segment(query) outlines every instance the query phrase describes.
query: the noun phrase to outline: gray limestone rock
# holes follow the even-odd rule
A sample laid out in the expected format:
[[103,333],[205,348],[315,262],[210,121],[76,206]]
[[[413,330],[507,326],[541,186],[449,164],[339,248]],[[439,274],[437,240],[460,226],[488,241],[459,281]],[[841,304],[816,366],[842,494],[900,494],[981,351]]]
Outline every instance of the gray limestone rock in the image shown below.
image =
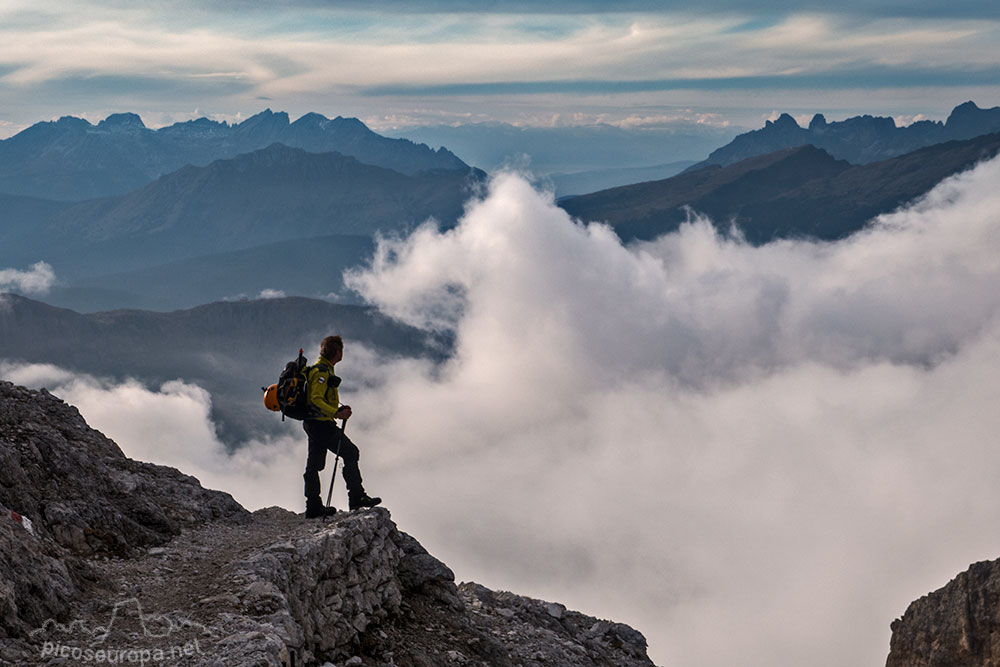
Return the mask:
[[945,586],[911,603],[902,617],[891,624],[892,634],[886,667],[1000,667],[1000,560],[975,563]]
[[196,479],[171,468],[127,459],[115,443],[87,426],[77,410],[45,391],[33,391],[0,381],[0,504],[32,519],[36,530],[44,538],[49,538],[78,555],[128,555],[140,548],[163,544],[187,525],[214,520],[246,520],[248,513],[226,493],[203,489]]

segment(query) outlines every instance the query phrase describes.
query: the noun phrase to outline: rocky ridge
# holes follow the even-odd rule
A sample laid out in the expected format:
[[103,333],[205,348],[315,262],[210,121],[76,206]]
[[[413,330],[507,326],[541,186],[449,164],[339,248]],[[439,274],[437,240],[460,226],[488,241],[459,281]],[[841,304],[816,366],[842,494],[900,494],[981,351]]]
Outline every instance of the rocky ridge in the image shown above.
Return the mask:
[[836,158],[858,165],[885,160],[939,143],[968,139],[1000,131],[1000,107],[981,109],[971,100],[955,107],[945,122],[923,120],[898,128],[893,118],[863,115],[829,123],[822,114],[815,114],[807,127],[801,127],[793,117],[786,113],[781,114],[775,121],[766,121],[765,127],[739,135],[728,144],[713,151],[706,160],[690,167],[688,171],[695,171],[711,165],[730,165],[751,157],[808,144],[824,150]]
[[989,562],[977,562],[940,589],[924,596],[910,604],[903,616],[891,623],[892,635],[886,667],[1000,667],[1000,560]]
[[365,163],[411,175],[428,170],[468,170],[468,166],[449,150],[378,135],[356,118],[330,118],[311,112],[292,122],[286,112],[265,110],[241,122],[232,124],[201,118],[153,130],[146,127],[138,115],[131,113],[113,114],[95,126],[85,119],[66,116],[56,121],[40,122],[7,139],[0,140],[0,187],[7,194],[76,201],[124,194],[189,164],[204,166],[216,160],[234,157],[278,143],[316,153],[335,152],[351,156]]
[[746,240],[758,246],[782,238],[830,240],[842,239],[863,228],[878,215],[892,211],[924,195],[944,179],[995,157],[1000,151],[1000,132],[971,139],[937,144],[880,162],[854,166],[812,145],[806,144],[754,157],[723,167],[713,165],[660,181],[634,184],[561,200],[559,206],[575,217],[609,223],[623,241],[650,240],[675,230],[691,218],[692,212],[707,215],[723,235],[730,232],[734,224]]
[[248,513],[226,494],[201,488],[197,480],[172,469],[129,460],[113,442],[89,428],[76,410],[51,395],[0,382],[0,663],[59,665],[105,662],[193,665],[499,665],[616,666],[651,665],[642,634],[630,627],[569,611],[562,605],[489,590],[473,582],[456,585],[452,571],[397,527],[385,508],[339,514],[323,524],[275,507]]

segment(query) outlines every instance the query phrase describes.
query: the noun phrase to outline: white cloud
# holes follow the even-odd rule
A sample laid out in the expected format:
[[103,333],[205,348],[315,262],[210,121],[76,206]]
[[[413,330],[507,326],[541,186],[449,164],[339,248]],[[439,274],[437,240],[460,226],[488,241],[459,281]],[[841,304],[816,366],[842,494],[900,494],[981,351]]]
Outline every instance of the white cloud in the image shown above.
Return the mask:
[[45,262],[37,262],[27,270],[10,269],[0,269],[0,290],[17,290],[29,294],[44,294],[48,292],[55,282],[55,274],[51,266]]
[[665,664],[863,664],[885,658],[889,622],[917,597],[977,559],[997,556],[1000,540],[979,528],[1000,520],[1000,495],[990,481],[1000,462],[991,440],[1000,423],[991,406],[1000,370],[1000,235],[999,159],[941,185],[922,202],[839,244],[783,242],[759,248],[721,238],[702,220],[654,243],[624,249],[606,227],[577,225],[517,176],[501,176],[456,229],[443,235],[424,227],[405,242],[384,242],[371,270],[350,282],[384,310],[417,325],[456,331],[456,356],[444,369],[389,367],[385,386],[356,401],[378,412],[355,426],[377,449],[380,482],[407,500],[394,515],[464,576],[550,598],[638,625],[649,636],[655,661]]
[[259,299],[268,299],[285,298],[286,295],[284,291],[270,288],[266,288],[259,293],[257,297]]
[[[593,614],[632,623],[647,635],[657,664],[705,665],[872,664],[885,659],[891,622],[911,600],[942,584],[972,561],[998,556],[1000,536],[983,528],[1000,522],[997,390],[1000,374],[1000,204],[998,159],[940,185],[927,198],[841,243],[781,242],[758,248],[720,237],[702,220],[655,242],[624,248],[606,227],[577,224],[517,175],[498,176],[456,229],[442,235],[426,227],[404,241],[385,241],[372,269],[350,280],[384,310],[415,324],[455,331],[455,357],[441,367],[420,360],[382,360],[350,340],[339,372],[346,380],[344,399],[356,409],[349,430],[361,447],[367,490],[384,497],[396,520],[465,579],[565,603]],[[135,383],[112,385],[43,367],[4,367],[0,374],[24,382],[50,382],[131,456],[176,465],[254,507],[275,502],[299,510],[304,438],[294,422],[284,440],[251,443],[231,459],[213,434],[206,392],[179,381],[150,390]]]

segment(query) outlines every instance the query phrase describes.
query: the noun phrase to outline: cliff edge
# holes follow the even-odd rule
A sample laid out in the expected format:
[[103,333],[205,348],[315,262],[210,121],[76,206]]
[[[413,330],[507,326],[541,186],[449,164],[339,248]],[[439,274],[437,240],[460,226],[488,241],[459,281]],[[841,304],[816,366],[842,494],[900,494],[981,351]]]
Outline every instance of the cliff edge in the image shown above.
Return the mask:
[[975,563],[943,587],[911,603],[902,617],[891,623],[892,634],[886,667],[1000,667],[1000,560]]
[[630,627],[568,610],[563,605],[490,590],[473,582],[456,585],[452,571],[396,526],[385,508],[339,514],[324,524],[275,507],[249,513],[227,494],[202,488],[196,479],[170,468],[129,460],[115,443],[89,428],[76,410],[52,395],[0,382],[0,664],[72,665],[85,664],[260,665],[291,667],[302,665],[442,666],[448,665],[649,666],[644,636]]

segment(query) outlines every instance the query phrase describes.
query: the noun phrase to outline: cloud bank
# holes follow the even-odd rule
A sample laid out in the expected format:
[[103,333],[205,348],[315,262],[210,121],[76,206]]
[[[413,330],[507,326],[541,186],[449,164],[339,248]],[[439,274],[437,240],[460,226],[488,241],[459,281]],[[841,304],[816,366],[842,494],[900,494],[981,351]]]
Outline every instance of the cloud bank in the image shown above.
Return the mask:
[[783,242],[757,248],[718,235],[703,219],[653,243],[624,248],[606,226],[577,224],[518,176],[502,175],[453,232],[440,234],[428,226],[403,241],[383,242],[370,270],[352,277],[352,285],[385,311],[414,325],[456,332],[456,356],[441,370],[397,369],[376,396],[356,401],[380,406],[368,437],[388,460],[407,459],[412,499],[397,513],[407,526],[434,516],[441,554],[463,574],[634,622],[648,634],[655,659],[662,664],[865,664],[885,659],[889,623],[912,600],[980,558],[997,556],[1000,540],[980,528],[1000,518],[1000,495],[989,480],[1000,462],[991,437],[1000,423],[992,408],[1000,365],[1000,260],[1000,197],[991,185],[1000,175],[1000,160],[949,180],[913,206],[878,220],[870,229],[838,244]]
[[0,269],[0,291],[7,290],[16,290],[28,294],[44,294],[48,292],[55,282],[55,274],[51,266],[45,262],[37,262],[27,270],[10,269]]
[[[944,182],[915,205],[879,219],[867,230],[839,243],[779,242],[758,249],[719,235],[702,219],[652,243],[624,248],[608,227],[574,221],[517,174],[500,175],[452,232],[423,227],[406,239],[383,240],[371,267],[349,281],[385,312],[421,327],[455,333],[455,356],[440,366],[417,360],[381,360],[349,340],[343,365],[344,399],[356,409],[349,426],[361,449],[367,489],[386,498],[396,520],[464,578],[567,604],[584,611],[633,624],[646,634],[655,663],[684,665],[879,664],[888,650],[889,624],[912,600],[941,585],[973,561],[1000,556],[1000,504],[997,394],[1000,372],[1000,219],[1000,159]],[[298,509],[305,440],[293,423],[285,440],[251,443],[233,459],[226,458],[209,422],[209,395],[180,381],[152,390],[132,382],[119,387],[41,367],[5,366],[0,375],[52,384],[132,456],[177,465],[253,507],[275,503]]]

